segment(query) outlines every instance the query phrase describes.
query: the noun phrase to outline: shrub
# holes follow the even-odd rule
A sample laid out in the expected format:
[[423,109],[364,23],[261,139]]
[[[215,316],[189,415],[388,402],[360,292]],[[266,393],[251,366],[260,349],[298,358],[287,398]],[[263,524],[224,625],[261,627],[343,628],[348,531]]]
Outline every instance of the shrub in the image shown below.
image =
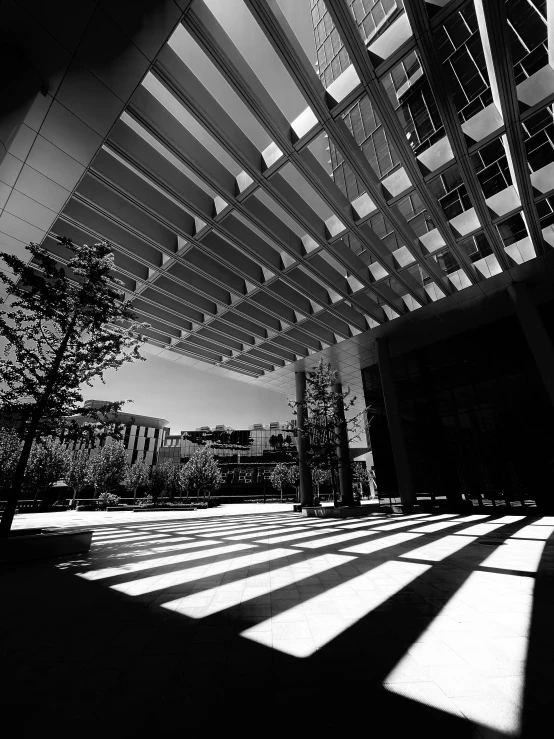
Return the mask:
[[107,506],[114,506],[118,505],[120,501],[120,497],[112,493],[104,492],[99,495],[98,500]]

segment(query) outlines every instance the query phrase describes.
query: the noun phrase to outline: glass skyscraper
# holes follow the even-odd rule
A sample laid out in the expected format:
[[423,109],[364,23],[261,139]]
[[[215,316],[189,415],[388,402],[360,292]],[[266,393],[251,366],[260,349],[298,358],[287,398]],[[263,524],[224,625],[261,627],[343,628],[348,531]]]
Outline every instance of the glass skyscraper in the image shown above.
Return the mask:
[[[507,214],[519,205],[508,158],[506,136],[492,137],[489,143],[471,152],[476,143],[475,137],[493,130],[495,92],[491,87],[475,3],[471,2],[452,13],[434,30],[433,39],[456,113],[470,147],[470,160],[488,207],[498,216]],[[430,191],[457,236],[472,232],[479,224],[459,164],[453,158],[444,124],[417,47],[389,65],[380,77],[381,85],[396,114]],[[394,196],[388,185],[406,190],[411,186],[394,145],[367,94],[349,105],[341,117],[382,185]],[[516,81],[519,86],[548,64],[546,5],[545,0],[510,0],[506,3]],[[378,53],[408,22],[403,0],[348,0],[349,9],[358,27],[360,35],[377,70],[384,65]],[[310,0],[317,56],[317,69],[321,80],[328,91],[349,69],[351,61],[323,0]],[[435,249],[432,259],[458,288],[467,287],[467,279],[460,267],[460,253],[466,263],[473,264],[486,277],[494,275],[498,269],[490,234],[484,229],[457,244],[458,253],[447,247]],[[522,126],[524,142],[530,173],[540,170],[554,160],[554,129],[551,105],[529,118]],[[403,193],[395,204],[417,236],[435,247],[436,224],[416,189]],[[526,261],[530,252],[525,215],[520,212],[494,224],[494,236],[516,262]],[[330,140],[328,141],[330,164],[335,182],[353,205],[367,191]],[[385,216],[377,212],[367,223],[393,256],[402,258],[402,240]],[[554,199],[546,198],[536,205],[541,225],[544,229],[554,221]],[[343,239],[368,264],[373,261],[355,238],[348,236]],[[425,287],[433,281],[420,265],[407,268]],[[396,292],[404,292],[392,278],[388,283]],[[432,10],[449,3],[427,3]]]

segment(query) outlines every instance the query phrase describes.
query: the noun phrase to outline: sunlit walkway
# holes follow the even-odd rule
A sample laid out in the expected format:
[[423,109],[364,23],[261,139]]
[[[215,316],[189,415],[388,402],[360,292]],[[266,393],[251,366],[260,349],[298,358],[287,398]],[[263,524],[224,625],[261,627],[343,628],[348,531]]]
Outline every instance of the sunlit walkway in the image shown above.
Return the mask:
[[419,732],[438,737],[541,736],[540,723],[548,721],[553,655],[554,518],[488,514],[389,516],[377,512],[366,520],[304,519],[286,506],[240,506],[190,513],[67,513],[18,516],[17,526],[89,525],[94,528],[93,548],[87,557],[0,569],[1,662],[8,682],[0,700],[1,715],[18,735],[31,735],[51,724],[60,736],[171,736],[188,732],[195,736],[240,730],[271,736],[309,731],[326,737],[340,732],[385,732],[394,738]]

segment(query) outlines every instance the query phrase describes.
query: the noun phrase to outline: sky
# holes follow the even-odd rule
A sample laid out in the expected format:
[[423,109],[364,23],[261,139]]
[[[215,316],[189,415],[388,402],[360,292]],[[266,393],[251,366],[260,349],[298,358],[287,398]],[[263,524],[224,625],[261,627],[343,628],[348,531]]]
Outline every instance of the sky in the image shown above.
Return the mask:
[[167,419],[173,434],[183,430],[191,430],[203,425],[213,426],[220,424],[237,428],[245,428],[254,423],[268,423],[272,421],[287,421],[293,417],[285,395],[237,381],[218,376],[144,353],[146,361],[123,365],[118,371],[110,370],[105,373],[105,385],[99,380],[95,381],[92,388],[84,386],[82,390],[84,399],[97,399],[111,401],[132,399],[133,403],[124,405],[125,412],[147,415]]
[[[134,403],[125,405],[125,411],[168,419],[172,432],[208,425],[224,424],[236,428],[244,428],[251,424],[291,420],[292,414],[285,395],[218,376],[145,354],[146,361],[125,365],[116,372],[111,370],[105,373],[105,384],[98,380],[91,387],[82,387],[84,399],[118,400],[133,399]],[[255,23],[241,0],[205,0],[205,4],[217,18],[291,123],[306,107],[306,103],[291,81],[279,59]],[[234,114],[247,134],[261,151],[270,143],[269,138],[181,26],[173,41],[184,60],[221,104]],[[316,54],[308,0],[278,0],[280,7],[312,62],[316,61]],[[324,165],[327,157],[323,141],[318,141],[313,152]],[[194,127],[193,134],[202,141],[203,133],[199,127]],[[188,117],[183,124],[194,126],[193,121]],[[225,159],[230,170],[234,163]],[[208,142],[213,149],[214,141]]]

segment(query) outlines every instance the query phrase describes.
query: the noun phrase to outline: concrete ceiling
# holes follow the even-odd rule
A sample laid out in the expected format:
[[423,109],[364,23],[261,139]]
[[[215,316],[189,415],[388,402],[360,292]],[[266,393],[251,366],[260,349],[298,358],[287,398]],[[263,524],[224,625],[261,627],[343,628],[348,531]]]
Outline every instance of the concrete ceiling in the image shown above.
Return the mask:
[[[554,82],[543,69],[540,81],[516,85],[509,55],[501,53],[509,31],[504,2],[475,3],[494,103],[471,119],[461,122],[441,71],[432,38],[437,28],[469,3],[412,1],[377,42],[367,48],[344,0],[327,0],[327,7],[352,64],[326,91],[275,0],[244,2],[263,35],[306,103],[306,111],[292,122],[286,118],[219,21],[201,0],[140,0],[129,12],[128,3],[86,0],[79,2],[1,1],[0,28],[17,45],[19,56],[41,74],[42,86],[0,166],[0,248],[21,254],[28,241],[43,242],[63,262],[67,256],[54,237],[64,234],[79,242],[106,239],[115,247],[116,277],[122,280],[140,319],[149,323],[147,351],[160,357],[292,395],[295,369],[312,367],[321,356],[332,362],[360,399],[356,408],[363,408],[360,368],[374,362],[374,338],[444,325],[446,315],[455,331],[455,313],[465,316],[530,268],[549,277],[551,227],[541,229],[535,201],[553,194],[554,178],[550,171],[531,174],[522,153],[521,122],[554,100]],[[414,49],[432,89],[444,127],[444,138],[417,158],[382,84],[383,77]],[[341,118],[346,108],[367,95],[399,157],[399,167],[380,181]],[[261,151],[207,85],[182,52],[183,44],[194,44],[272,143]],[[504,137],[514,184],[493,201],[486,200],[469,156],[498,137]],[[330,140],[366,190],[351,204],[309,148],[323,134]],[[429,188],[428,181],[457,162],[472,206],[450,222]],[[435,226],[419,238],[397,205],[410,192],[418,195]],[[502,218],[523,211],[528,234],[520,245],[506,247],[497,226]],[[370,227],[369,218],[381,212],[403,245],[392,253]],[[472,261],[462,244],[475,234],[484,234],[492,253],[483,263]],[[435,256],[448,250],[457,268],[447,273]]]

